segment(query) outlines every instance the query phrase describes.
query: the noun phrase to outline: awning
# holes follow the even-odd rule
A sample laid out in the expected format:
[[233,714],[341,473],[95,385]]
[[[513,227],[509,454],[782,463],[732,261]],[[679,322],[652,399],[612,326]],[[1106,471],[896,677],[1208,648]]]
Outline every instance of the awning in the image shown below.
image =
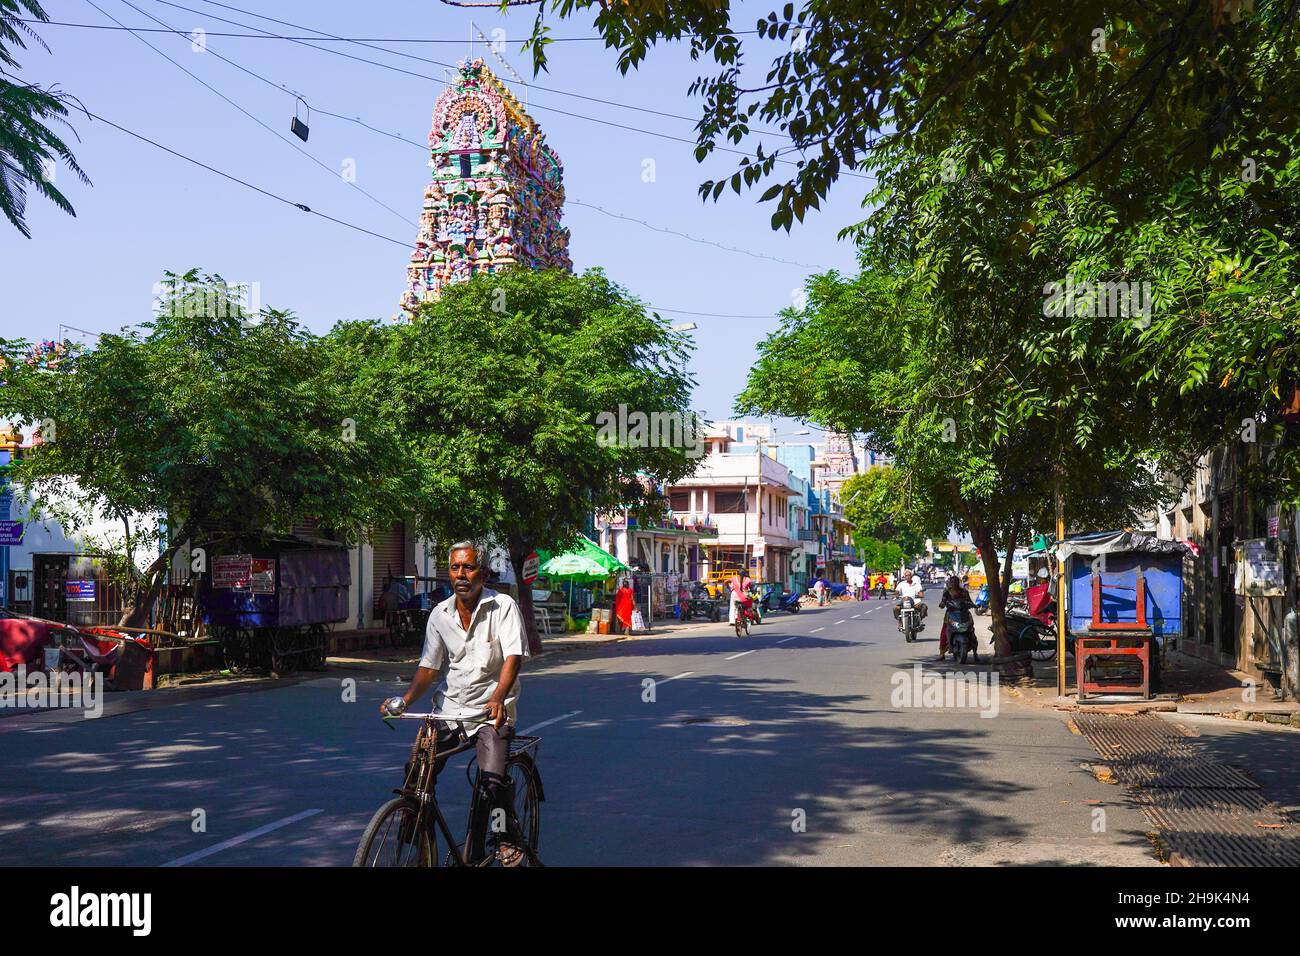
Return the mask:
[[1060,547],[1058,555],[1063,560],[1075,554],[1087,557],[1118,553],[1143,553],[1167,555],[1183,555],[1192,553],[1187,545],[1179,541],[1161,538],[1141,532],[1125,531],[1112,531],[1067,537]]

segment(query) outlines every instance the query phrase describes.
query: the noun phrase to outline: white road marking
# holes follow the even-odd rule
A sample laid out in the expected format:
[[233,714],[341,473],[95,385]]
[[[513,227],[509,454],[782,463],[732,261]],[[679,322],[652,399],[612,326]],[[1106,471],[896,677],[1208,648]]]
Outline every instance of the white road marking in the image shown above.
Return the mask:
[[825,629],[824,625],[823,627],[816,628],[810,633],[815,633],[821,631]]
[[857,618],[861,617],[861,614],[856,614],[852,616],[853,619],[857,619]]
[[280,828],[323,812],[323,809],[310,809],[274,822],[222,842],[206,849],[195,852],[162,865],[162,867],[180,867],[215,854],[229,848],[239,845]]
[[735,654],[724,659],[728,661],[733,660],[742,657],[755,652],[754,648],[750,650],[746,651]]
[[529,734],[534,731],[567,719],[583,712],[580,710],[575,710],[565,714],[549,719],[533,725],[520,731],[521,734]]
[[691,676],[694,672],[687,671],[689,672],[683,672],[677,675],[659,680],[658,683],[664,683],[684,677]]
[[844,623],[849,619],[841,619],[833,623],[837,624],[836,625],[843,623]]
[[788,637],[777,642],[777,644],[782,644],[796,639],[799,636],[797,635],[790,637]]

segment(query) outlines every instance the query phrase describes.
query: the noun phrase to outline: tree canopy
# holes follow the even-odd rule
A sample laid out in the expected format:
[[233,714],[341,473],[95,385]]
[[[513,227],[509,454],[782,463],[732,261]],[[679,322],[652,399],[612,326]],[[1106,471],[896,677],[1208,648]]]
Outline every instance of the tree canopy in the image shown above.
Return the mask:
[[13,48],[26,49],[26,40],[32,40],[45,49],[44,43],[24,19],[48,20],[48,16],[36,0],[0,0],[0,211],[19,232],[30,239],[31,233],[25,218],[27,190],[34,189],[70,215],[76,215],[71,204],[54,183],[53,165],[58,159],[85,184],[89,181],[65,142],[49,125],[50,121],[65,123],[70,98],[60,90],[17,81],[15,75],[19,66]]
[[[86,517],[120,522],[126,556],[138,551],[140,534],[162,534],[152,549],[159,557],[145,573],[124,563],[137,578],[136,595],[121,623],[139,625],[149,612],[178,549],[188,541],[200,547],[217,534],[288,530],[296,520],[312,516],[348,539],[367,524],[393,519],[394,485],[385,475],[400,473],[400,464],[381,424],[356,422],[357,410],[342,382],[325,371],[343,364],[286,312],[269,309],[250,315],[240,289],[228,286],[221,277],[193,270],[183,275],[167,274],[154,317],[137,328],[101,336],[92,348],[75,347],[34,356],[29,342],[0,340],[0,415],[36,427],[40,442],[13,466],[11,478],[34,495],[36,508],[66,511],[70,502]],[[153,531],[156,516],[165,519],[165,529]]]
[[915,530],[906,513],[908,472],[882,466],[849,478],[842,487],[840,493],[846,519],[854,524],[854,540],[859,550],[879,559],[882,545],[893,545],[898,553],[889,552],[890,562],[876,564],[869,563],[869,567],[896,567],[903,558],[913,558],[924,550],[926,536],[941,537],[946,528]]
[[[673,0],[652,4],[609,4],[598,0],[550,0],[550,14],[565,20],[595,10],[593,26],[614,50],[620,72],[638,67],[661,41],[685,41],[694,60],[710,60],[714,68],[690,85],[703,98],[696,157],[739,146],[749,151],[731,177],[704,183],[700,191],[716,199],[729,184],[736,192],[774,178],[761,198],[776,202],[772,226],[788,228],[824,200],[839,176],[872,173],[881,152],[897,146],[935,156],[963,144],[981,161],[1001,150],[1016,157],[1053,156],[1061,161],[1061,173],[1039,188],[1051,189],[1081,179],[1105,191],[1125,219],[1139,218],[1185,174],[1211,169],[1221,174],[1239,173],[1245,165],[1289,162],[1300,73],[1295,5],[1283,0],[1097,0],[1024,3],[1008,0],[866,4],[853,0],[804,0],[752,20],[719,0]],[[549,39],[544,1],[529,43],[537,70],[546,68]],[[1130,162],[1146,170],[1146,181],[1137,192],[1116,188],[1115,172]]]
[[[421,533],[444,541],[467,537],[493,539],[506,548],[517,574],[531,550],[561,548],[587,527],[591,514],[625,508],[652,510],[662,505],[655,484],[683,477],[696,468],[687,443],[629,434],[626,441],[602,441],[597,419],[604,413],[661,413],[694,428],[689,402],[693,381],[686,369],[690,341],[596,269],[577,276],[565,272],[512,269],[448,287],[438,300],[425,303],[410,324],[354,330],[349,334],[372,337],[358,383],[372,399],[367,415],[389,423],[401,438],[414,471],[411,516]],[[531,593],[524,587],[520,596],[531,635]]]

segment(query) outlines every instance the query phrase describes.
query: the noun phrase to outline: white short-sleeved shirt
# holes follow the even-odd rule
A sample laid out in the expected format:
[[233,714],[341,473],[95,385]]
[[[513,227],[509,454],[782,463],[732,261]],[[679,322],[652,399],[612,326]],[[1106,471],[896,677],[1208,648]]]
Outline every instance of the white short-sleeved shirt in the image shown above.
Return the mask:
[[[484,588],[472,616],[468,631],[462,628],[454,595],[437,605],[430,613],[420,666],[438,671],[447,663],[447,669],[434,693],[433,703],[436,712],[468,717],[480,716],[487,702],[496,690],[506,657],[529,655],[522,617],[515,601],[507,595]],[[514,725],[519,684],[518,678],[505,699],[508,723]],[[472,735],[481,724],[465,724],[465,731]]]
[[910,583],[905,580],[900,582],[897,586],[897,595],[900,599],[906,597],[910,597],[916,600],[920,600],[923,596],[924,586],[918,579],[914,578]]

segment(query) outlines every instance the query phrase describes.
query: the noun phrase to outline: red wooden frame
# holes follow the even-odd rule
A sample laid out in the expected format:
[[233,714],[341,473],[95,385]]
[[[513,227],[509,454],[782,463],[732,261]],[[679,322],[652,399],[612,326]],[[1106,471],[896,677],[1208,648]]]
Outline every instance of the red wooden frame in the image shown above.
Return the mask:
[[1136,598],[1136,622],[1102,622],[1101,617],[1101,582],[1100,573],[1095,570],[1092,576],[1092,613],[1089,630],[1149,630],[1146,619],[1146,604],[1145,581],[1140,565],[1137,569]]
[[[1087,633],[1079,634],[1075,644],[1077,698],[1082,701],[1092,694],[1121,693],[1136,693],[1143,699],[1150,699],[1151,651],[1154,635],[1146,620],[1146,597],[1144,576],[1140,564],[1137,568],[1136,597],[1136,620],[1132,622],[1121,621],[1105,622],[1101,620],[1101,576],[1097,570],[1092,574],[1092,614]],[[1099,661],[1134,658],[1141,669],[1140,682],[1088,679],[1088,673]]]

